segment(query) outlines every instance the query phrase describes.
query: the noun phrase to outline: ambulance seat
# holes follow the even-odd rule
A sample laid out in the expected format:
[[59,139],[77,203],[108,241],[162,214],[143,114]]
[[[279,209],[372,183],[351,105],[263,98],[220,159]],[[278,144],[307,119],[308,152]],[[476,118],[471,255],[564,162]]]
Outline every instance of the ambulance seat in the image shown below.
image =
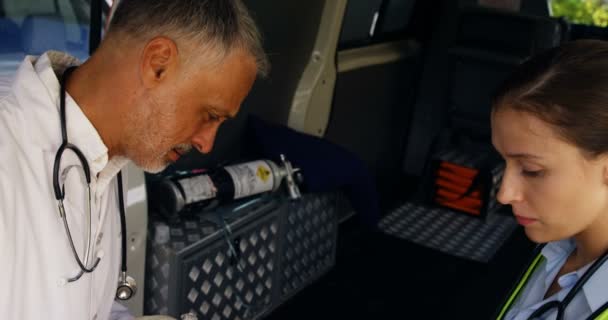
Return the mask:
[[567,38],[567,25],[561,20],[473,6],[462,8],[457,20],[454,25],[445,24],[442,28],[453,28],[451,37],[446,37],[444,46],[438,46],[440,52],[431,53],[425,65],[418,97],[414,110],[404,158],[403,168],[406,175],[421,176],[433,153],[453,143],[453,135],[464,136],[490,148],[490,120],[491,98],[498,85],[505,79],[512,69],[531,55],[548,48],[558,45]]

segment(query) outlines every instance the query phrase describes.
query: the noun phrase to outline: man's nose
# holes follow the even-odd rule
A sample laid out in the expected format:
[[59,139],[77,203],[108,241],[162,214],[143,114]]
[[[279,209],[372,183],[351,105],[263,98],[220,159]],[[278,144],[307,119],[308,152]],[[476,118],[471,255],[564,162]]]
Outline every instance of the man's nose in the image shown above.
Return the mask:
[[192,138],[192,145],[200,152],[204,154],[208,153],[212,150],[217,132],[219,127],[220,123],[212,124],[213,125],[203,126]]

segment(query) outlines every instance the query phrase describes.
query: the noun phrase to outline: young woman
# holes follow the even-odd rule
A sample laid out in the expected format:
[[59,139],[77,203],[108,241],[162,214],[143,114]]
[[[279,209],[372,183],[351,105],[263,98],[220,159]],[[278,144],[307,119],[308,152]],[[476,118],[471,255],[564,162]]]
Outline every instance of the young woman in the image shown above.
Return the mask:
[[494,146],[507,162],[498,198],[501,203],[511,205],[516,219],[525,229],[526,235],[533,241],[544,245],[539,250],[501,309],[498,318],[511,320],[530,319],[608,319],[608,263],[604,263],[608,249],[608,42],[593,40],[583,40],[568,43],[533,57],[520,66],[499,90],[494,102],[492,116],[492,139]]

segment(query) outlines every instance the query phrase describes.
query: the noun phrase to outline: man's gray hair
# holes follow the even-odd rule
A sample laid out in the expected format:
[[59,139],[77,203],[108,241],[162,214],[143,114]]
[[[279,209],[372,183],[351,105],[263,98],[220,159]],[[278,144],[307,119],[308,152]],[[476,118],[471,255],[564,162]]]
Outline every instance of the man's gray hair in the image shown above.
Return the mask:
[[131,37],[147,39],[157,36],[164,35],[168,37],[198,40],[203,48],[212,48],[224,58],[232,49],[243,49],[251,54],[255,58],[259,74],[264,76],[268,73],[269,65],[267,57],[264,52],[260,33],[253,19],[241,0],[120,0],[111,20],[108,35],[115,33],[125,33]]

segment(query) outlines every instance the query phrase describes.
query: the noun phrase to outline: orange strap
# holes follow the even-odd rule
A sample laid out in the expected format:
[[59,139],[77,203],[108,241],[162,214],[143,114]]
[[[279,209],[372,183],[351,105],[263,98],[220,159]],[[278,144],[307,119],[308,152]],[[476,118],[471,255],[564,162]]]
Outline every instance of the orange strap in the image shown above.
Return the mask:
[[443,201],[453,202],[457,202],[462,201],[462,203],[467,205],[468,206],[472,207],[481,206],[482,201],[480,200],[482,199],[467,196],[463,197],[461,195],[442,189],[438,189],[436,193],[437,197],[438,198]]
[[470,179],[472,179],[478,174],[478,170],[473,169],[448,162],[444,161],[441,161],[439,165],[440,170],[441,169],[446,169],[452,171],[460,176]]
[[445,170],[438,170],[437,173],[437,177],[443,179],[447,180],[453,183],[463,187],[468,189],[472,182],[472,179],[467,178],[463,177],[460,176]]
[[[436,181],[436,185],[446,190],[461,195],[465,193],[468,189],[468,187],[465,187],[452,183],[449,181],[442,179],[437,179]],[[469,196],[477,198],[480,198],[481,194],[479,190],[477,189],[472,192],[467,196]]]

